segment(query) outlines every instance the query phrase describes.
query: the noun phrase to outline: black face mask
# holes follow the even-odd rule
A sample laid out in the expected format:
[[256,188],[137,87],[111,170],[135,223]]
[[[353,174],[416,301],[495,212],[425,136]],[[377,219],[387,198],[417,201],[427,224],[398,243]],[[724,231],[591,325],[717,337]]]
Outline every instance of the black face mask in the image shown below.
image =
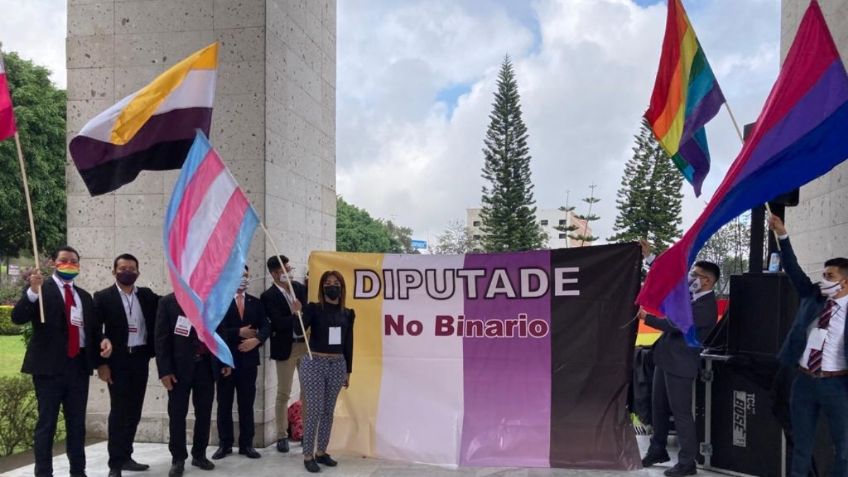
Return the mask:
[[339,298],[341,294],[341,287],[337,285],[332,286],[324,286],[323,289],[324,295],[327,299],[331,300],[335,300]]
[[123,285],[128,286],[132,286],[136,281],[139,275],[135,272],[129,271],[121,271],[116,274],[117,281]]

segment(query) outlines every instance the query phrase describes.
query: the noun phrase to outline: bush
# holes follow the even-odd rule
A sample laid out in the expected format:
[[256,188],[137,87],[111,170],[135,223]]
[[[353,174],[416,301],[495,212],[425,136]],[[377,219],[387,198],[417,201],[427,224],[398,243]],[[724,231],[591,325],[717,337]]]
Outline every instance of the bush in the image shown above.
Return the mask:
[[33,384],[29,376],[21,375],[9,377],[0,377],[0,457],[31,447],[38,413]]
[[14,305],[20,297],[23,289],[22,281],[16,280],[14,282],[8,283],[4,282],[0,287],[0,305]]
[[20,326],[12,323],[11,319],[11,315],[12,307],[5,305],[0,305],[0,335],[20,335],[22,331]]

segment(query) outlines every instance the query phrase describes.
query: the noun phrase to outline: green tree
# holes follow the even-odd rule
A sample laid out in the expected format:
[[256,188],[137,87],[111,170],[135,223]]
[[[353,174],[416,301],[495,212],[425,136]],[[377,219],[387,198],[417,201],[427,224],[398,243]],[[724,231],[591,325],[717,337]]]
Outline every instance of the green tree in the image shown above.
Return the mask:
[[559,207],[559,211],[565,212],[566,216],[566,220],[565,224],[559,224],[553,228],[561,233],[565,233],[569,237],[573,235],[575,231],[579,230],[579,226],[573,223],[570,219],[572,217],[575,207],[569,205],[568,193],[567,192],[566,202],[564,206]]
[[586,214],[575,214],[575,218],[584,222],[586,227],[584,231],[578,231],[579,227],[575,226],[574,230],[579,232],[568,235],[569,238],[580,242],[581,247],[588,243],[590,244],[600,238],[591,234],[591,223],[601,219],[598,215],[592,213],[592,209],[595,203],[601,202],[599,198],[594,197],[594,190],[597,186],[593,184],[589,186],[590,188],[590,196],[581,200],[588,205],[588,210]]
[[417,253],[411,247],[411,229],[398,226],[389,221],[372,218],[368,212],[346,202],[340,195],[337,199],[337,231],[336,244],[337,251],[348,252],[393,253]]
[[[51,83],[48,70],[20,57],[15,53],[4,54],[5,67],[24,156],[33,208],[37,239],[40,251],[48,252],[66,241],[66,209],[65,176],[66,136],[65,128],[66,106],[66,94]],[[16,148],[13,139],[0,143],[0,200],[0,256],[17,256],[23,251],[31,251],[31,237]]]
[[544,245],[545,237],[536,219],[536,210],[531,179],[527,129],[522,118],[517,84],[510,59],[506,56],[498,76],[497,90],[483,149],[485,160],[481,176],[488,182],[482,189],[481,229],[483,233],[482,244],[486,251],[506,251],[539,249]]
[[744,273],[748,268],[748,259],[750,248],[750,213],[746,213],[721,227],[705,244],[698,254],[697,260],[704,260],[712,262],[718,265],[721,272],[721,276],[715,288],[717,294],[722,295],[729,294],[730,279],[731,275]]
[[632,158],[627,162],[616,201],[618,213],[613,229],[615,234],[607,240],[614,242],[622,242],[646,239],[653,244],[653,249],[657,252],[663,251],[681,235],[681,210],[683,177],[665,152],[655,139],[648,126],[647,122],[643,119],[639,134],[635,138]]

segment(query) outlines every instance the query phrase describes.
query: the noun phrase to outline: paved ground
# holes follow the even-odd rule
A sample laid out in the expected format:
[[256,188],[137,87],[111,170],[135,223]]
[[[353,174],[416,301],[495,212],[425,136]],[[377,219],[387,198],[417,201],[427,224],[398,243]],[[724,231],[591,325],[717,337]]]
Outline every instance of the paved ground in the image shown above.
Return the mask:
[[[576,477],[593,476],[597,477],[614,476],[661,477],[668,464],[654,468],[628,472],[621,472],[555,469],[529,469],[473,468],[449,469],[438,467],[345,456],[337,456],[340,465],[335,469],[324,468],[320,475],[354,477],[496,477]],[[216,462],[216,469],[209,473],[187,465],[185,476],[206,476],[225,475],[259,477],[279,477],[312,476],[303,467],[299,446],[294,446],[290,454],[279,454],[273,446],[259,450],[262,455],[262,459],[252,460],[235,454]],[[125,477],[157,477],[167,475],[171,460],[166,444],[136,444],[134,457],[138,461],[152,465],[150,471],[141,473],[124,472]],[[88,464],[87,476],[92,477],[106,477],[108,472],[106,465],[107,457],[106,442],[101,442],[87,447],[86,452]],[[54,459],[54,475],[59,476],[68,476],[68,464],[65,455],[57,455]],[[3,474],[7,477],[29,477],[33,475],[33,465],[28,465]],[[700,470],[698,475],[706,477],[721,475]],[[647,446],[647,438],[639,437],[640,448]],[[213,453],[215,448],[209,448],[208,455]]]

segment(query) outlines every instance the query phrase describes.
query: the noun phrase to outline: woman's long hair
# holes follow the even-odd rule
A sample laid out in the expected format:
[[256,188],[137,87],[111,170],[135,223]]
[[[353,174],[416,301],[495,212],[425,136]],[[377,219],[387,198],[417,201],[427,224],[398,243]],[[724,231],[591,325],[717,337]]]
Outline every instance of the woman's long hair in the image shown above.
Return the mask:
[[345,307],[345,303],[346,287],[344,278],[340,272],[334,270],[330,270],[324,272],[321,276],[319,283],[319,302],[323,308],[325,301],[323,290],[325,281],[331,276],[335,276],[340,283],[341,291],[339,298],[339,305],[343,310]]

